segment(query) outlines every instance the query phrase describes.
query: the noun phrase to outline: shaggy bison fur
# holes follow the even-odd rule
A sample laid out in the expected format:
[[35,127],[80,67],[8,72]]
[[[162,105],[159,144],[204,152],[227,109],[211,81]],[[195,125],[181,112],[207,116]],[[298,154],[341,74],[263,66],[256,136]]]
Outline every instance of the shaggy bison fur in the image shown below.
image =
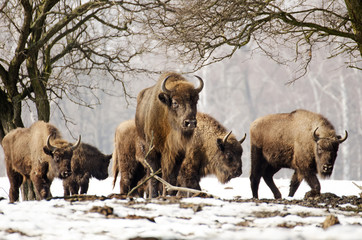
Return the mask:
[[[112,170],[114,177],[113,186],[114,188],[119,172],[120,174],[120,194],[127,194],[132,188],[136,186],[139,181],[146,175],[147,166],[144,166],[143,161],[145,154],[145,149],[138,137],[138,136],[134,119],[120,123],[116,130],[115,135],[114,142],[113,163]],[[143,191],[140,191],[139,194],[141,197]]]
[[[201,85],[197,88],[178,73],[166,73],[161,75],[157,83],[153,86],[142,90],[138,95],[135,122],[138,135],[143,144],[148,150],[152,140],[154,149],[149,156],[149,162],[154,171],[162,167],[162,175],[164,179],[172,184],[176,184],[177,172],[178,172],[176,160],[177,156],[185,153],[186,147],[192,136],[194,130],[197,124],[196,117],[199,94],[203,87],[203,82],[201,78],[197,77]],[[151,190],[152,196],[157,196],[156,188]],[[158,182],[152,181],[151,187]]]
[[[185,159],[181,165],[177,180],[179,185],[196,189],[200,189],[199,182],[201,177],[211,174],[215,174],[220,182],[227,183],[230,179],[241,175],[242,171],[242,165],[241,158],[243,150],[240,144],[245,140],[245,136],[239,141],[219,123],[209,115],[201,113],[197,113],[197,117],[198,127],[194,130],[194,134],[191,141],[191,148],[187,151],[191,155],[179,156]],[[113,168],[114,180],[114,186],[119,172],[121,173],[121,179],[120,184],[121,194],[127,194],[141,179],[145,177],[146,171],[143,163],[146,151],[144,147],[140,142],[137,135],[134,120],[130,120],[120,124],[116,130]],[[144,188],[141,188],[138,194],[142,196]]]
[[243,151],[241,144],[246,139],[246,134],[241,140],[237,140],[235,136],[230,132],[216,120],[207,114],[201,113],[197,113],[197,119],[198,125],[194,132],[189,148],[182,163],[178,177],[178,185],[181,186],[200,190],[199,182],[202,177],[212,174],[216,175],[216,176],[221,183],[226,183],[231,179],[240,176],[242,173],[242,162],[241,158]]
[[81,194],[86,194],[88,190],[89,182],[90,177],[94,177],[99,180],[105,180],[108,176],[108,168],[112,155],[106,155],[101,152],[95,147],[86,143],[82,143],[79,148],[74,151],[73,156],[71,161],[72,175],[64,180],[63,181],[64,196],[72,195],[80,193]]
[[322,178],[329,177],[332,173],[333,168],[337,155],[339,144],[346,140],[348,135],[347,130],[344,138],[336,134],[333,126],[326,118],[319,114],[304,110],[297,110],[290,113],[273,114],[262,117],[254,121],[251,125],[250,130],[251,152],[251,173],[250,177],[252,193],[254,198],[258,198],[258,188],[261,176],[273,193],[275,198],[281,198],[281,194],[274,182],[272,176],[282,168],[290,168],[295,170],[291,180],[289,195],[291,198],[295,193],[304,178],[312,190],[307,195],[312,196],[320,194],[320,184],[316,174],[318,173]]
[[10,202],[16,202],[19,198],[19,188],[24,180],[30,179],[34,185],[37,199],[43,199],[50,196],[50,186],[54,178],[57,177],[64,179],[71,175],[71,159],[74,151],[80,144],[80,136],[76,144],[71,144],[62,139],[61,135],[57,128],[50,124],[39,120],[28,128],[18,128],[11,131],[3,138],[2,145],[4,150],[7,173],[10,183],[10,188],[9,192]]

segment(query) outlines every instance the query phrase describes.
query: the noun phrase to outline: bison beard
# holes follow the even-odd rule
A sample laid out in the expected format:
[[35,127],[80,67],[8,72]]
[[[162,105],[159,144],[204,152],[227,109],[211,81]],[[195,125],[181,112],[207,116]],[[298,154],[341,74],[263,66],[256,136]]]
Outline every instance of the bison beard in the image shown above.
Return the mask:
[[10,198],[10,202],[14,202],[18,200],[19,196],[19,188],[24,180],[31,180],[35,187],[35,191],[37,199],[43,199],[50,196],[50,186],[54,177],[65,178],[71,174],[71,159],[73,152],[80,144],[80,136],[77,142],[73,145],[62,139],[58,130],[52,125],[42,121],[38,121],[28,128],[18,128],[11,131],[3,138],[2,145],[4,150],[7,173],[10,183],[10,188],[9,192]]
[[258,186],[262,177],[273,193],[275,198],[281,198],[281,194],[273,180],[273,175],[282,168],[290,168],[295,170],[291,180],[289,195],[291,198],[295,193],[304,178],[312,190],[307,195],[312,196],[320,194],[320,184],[316,175],[317,173],[322,177],[327,177],[331,175],[333,167],[337,154],[339,144],[346,140],[348,136],[347,130],[345,137],[337,136],[331,123],[321,115],[305,110],[297,110],[290,113],[274,114],[259,118],[252,123],[250,128],[251,150],[251,172],[250,176],[251,186],[254,198],[258,198]]
[[[175,73],[166,73],[161,75],[157,83],[152,87],[142,90],[138,95],[135,122],[139,138],[142,145],[149,150],[151,141],[153,141],[154,150],[150,154],[148,160],[153,170],[156,171],[161,167],[162,171],[162,177],[168,182],[174,185],[176,184],[177,170],[177,156],[184,155],[186,147],[190,140],[197,123],[196,118],[198,96],[203,87],[203,82],[201,78],[197,77],[200,83],[199,88],[194,88],[193,84],[189,82],[179,74]],[[151,196],[154,197],[158,195],[157,188],[157,181],[151,180],[150,188]]]

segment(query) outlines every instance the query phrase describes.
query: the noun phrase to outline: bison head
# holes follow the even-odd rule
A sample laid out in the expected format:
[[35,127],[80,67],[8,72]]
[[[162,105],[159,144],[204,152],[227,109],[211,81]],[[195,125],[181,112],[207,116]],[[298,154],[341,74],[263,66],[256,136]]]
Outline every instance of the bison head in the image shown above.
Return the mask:
[[246,139],[246,134],[241,140],[237,140],[233,137],[229,138],[231,131],[225,135],[223,139],[217,137],[217,147],[218,149],[212,161],[217,161],[215,168],[216,173],[215,173],[219,181],[224,184],[231,180],[232,178],[239,177],[242,173],[242,163],[241,158],[243,151],[241,144]]
[[317,134],[318,127],[314,130],[313,134],[313,138],[316,144],[315,151],[316,161],[318,173],[319,173],[321,177],[329,177],[332,173],[335,160],[337,156],[337,152],[339,147],[339,144],[343,142],[347,139],[348,135],[348,131],[345,131],[345,135],[343,138],[340,136],[326,137],[322,137]]
[[50,162],[52,170],[54,171],[55,176],[60,177],[58,178],[64,179],[70,176],[72,172],[71,169],[71,159],[73,155],[73,151],[80,146],[81,138],[79,135],[78,141],[74,144],[72,145],[62,140],[56,140],[54,145],[50,144],[50,139],[51,135],[49,135],[47,140],[47,144],[48,145],[44,146],[43,150],[47,155],[51,156],[51,162]]
[[198,95],[203,88],[204,83],[200,77],[196,76],[200,82],[200,86],[196,89],[191,83],[184,81],[175,81],[169,84],[172,87],[166,88],[166,82],[173,75],[170,75],[164,79],[161,86],[161,93],[157,96],[161,102],[167,106],[169,112],[168,116],[173,129],[180,129],[183,134],[193,133],[193,131],[196,127],[197,123],[196,119]]
[[97,161],[91,162],[95,164],[93,164],[91,173],[92,177],[94,177],[99,180],[103,180],[107,178],[108,176],[108,168],[110,161],[111,157],[112,159],[112,154],[108,155],[103,155],[98,158]]

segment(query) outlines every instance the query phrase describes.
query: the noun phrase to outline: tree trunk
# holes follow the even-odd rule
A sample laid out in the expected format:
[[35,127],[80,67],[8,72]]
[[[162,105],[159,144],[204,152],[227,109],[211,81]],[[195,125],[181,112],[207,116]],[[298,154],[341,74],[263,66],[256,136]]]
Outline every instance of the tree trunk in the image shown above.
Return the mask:
[[349,16],[352,20],[352,24],[357,44],[362,58],[362,1],[360,0],[345,0],[345,1],[348,11]]

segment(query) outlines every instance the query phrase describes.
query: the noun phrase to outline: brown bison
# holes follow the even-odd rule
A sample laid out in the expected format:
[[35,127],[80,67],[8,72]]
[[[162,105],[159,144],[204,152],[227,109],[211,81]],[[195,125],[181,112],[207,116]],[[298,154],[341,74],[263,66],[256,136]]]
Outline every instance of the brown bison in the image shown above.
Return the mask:
[[[148,159],[151,167],[155,170],[162,168],[162,175],[164,179],[174,185],[177,177],[176,157],[183,154],[197,124],[196,118],[197,104],[199,98],[199,94],[203,87],[203,80],[199,77],[197,77],[200,83],[199,88],[194,88],[193,84],[189,82],[179,74],[175,73],[164,73],[159,79],[157,83],[153,86],[142,90],[138,95],[135,122],[139,138],[148,150],[151,139],[153,142],[154,150]],[[152,197],[157,195],[156,188],[151,191]],[[152,185],[158,183],[153,181]]]
[[[114,188],[119,172],[121,177],[120,184],[120,194],[127,194],[132,188],[136,186],[139,181],[146,175],[147,166],[144,167],[145,149],[138,137],[138,136],[134,119],[120,123],[117,128],[115,134],[114,142],[113,163],[112,170],[114,177],[113,186]],[[141,191],[139,195],[143,195]]]
[[[242,171],[242,167],[241,156],[243,151],[241,145],[245,138],[238,141],[231,132],[227,132],[225,128],[213,118],[207,114],[197,113],[197,122],[198,126],[194,131],[191,147],[187,153],[183,162],[178,177],[178,185],[196,189],[200,189],[199,182],[201,177],[211,174],[215,174],[220,182],[227,183],[230,179],[241,175]],[[136,131],[134,120],[130,120],[120,124],[116,130],[115,139],[115,148],[113,157],[113,161],[114,186],[119,172],[121,173],[121,183],[120,181],[121,194],[127,194],[146,174],[143,164],[143,160],[145,155],[145,149],[139,141]],[[142,195],[142,188],[138,195]]]
[[318,173],[322,178],[329,177],[332,173],[333,168],[339,145],[348,138],[348,134],[346,130],[345,137],[337,136],[331,123],[321,115],[304,110],[297,110],[290,113],[274,114],[265,116],[258,119],[251,123],[250,131],[251,147],[251,173],[250,177],[252,193],[254,198],[258,198],[258,188],[261,176],[273,193],[275,198],[281,198],[281,194],[274,182],[272,176],[282,168],[290,168],[295,170],[291,180],[289,195],[291,198],[295,193],[304,178],[312,190],[307,195],[312,196],[320,194],[320,184],[316,174]]
[[57,128],[50,124],[39,120],[28,128],[18,128],[11,131],[3,138],[2,145],[4,150],[7,173],[10,183],[10,202],[14,202],[18,200],[19,196],[19,188],[25,179],[29,179],[33,182],[37,199],[43,199],[50,196],[50,187],[52,180],[56,177],[64,179],[71,175],[71,160],[74,150],[80,145],[80,136],[76,144],[71,144],[61,138],[61,135]]
[[73,156],[71,162],[72,175],[65,179],[63,181],[64,196],[72,195],[80,193],[81,194],[86,194],[88,190],[89,182],[89,178],[94,177],[99,180],[105,180],[108,176],[108,168],[112,155],[105,155],[101,152],[95,147],[91,145],[85,143],[81,143],[79,147],[73,152]]
[[181,166],[178,176],[178,185],[181,186],[200,190],[199,181],[200,183],[200,178],[211,174],[215,174],[219,181],[224,184],[233,178],[240,176],[242,173],[242,163],[241,158],[243,151],[241,144],[246,139],[246,134],[241,140],[237,140],[235,136],[231,132],[227,132],[226,128],[220,124],[217,120],[206,114],[202,113],[197,113],[197,118],[198,125],[194,132],[191,145],[186,154]]

